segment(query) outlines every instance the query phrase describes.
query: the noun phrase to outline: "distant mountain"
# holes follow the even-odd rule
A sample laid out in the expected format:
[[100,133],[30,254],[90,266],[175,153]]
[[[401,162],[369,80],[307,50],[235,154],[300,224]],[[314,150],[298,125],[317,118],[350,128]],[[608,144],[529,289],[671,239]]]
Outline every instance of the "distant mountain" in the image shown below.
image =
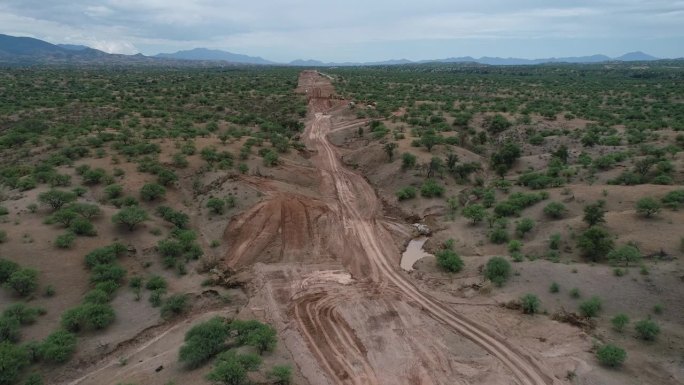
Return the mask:
[[588,56],[530,59],[516,58],[486,57],[474,58],[469,56],[463,57],[451,57],[442,59],[438,59],[415,61],[410,61],[405,59],[380,62],[364,62],[326,63],[315,60],[295,60],[288,65],[299,66],[361,66],[384,65],[411,64],[434,63],[474,63],[490,65],[533,65],[549,63],[598,63],[614,61],[644,61],[659,60],[658,58],[639,52],[633,52],[614,58],[599,54]]
[[161,53],[153,56],[159,58],[185,60],[210,61],[224,61],[233,63],[252,64],[277,64],[259,57],[255,57],[218,50],[214,50],[203,48],[196,48],[191,50],[180,51],[173,53]]
[[13,55],[22,56],[32,56],[46,54],[56,54],[63,53],[64,49],[57,46],[38,39],[27,37],[17,37],[0,34],[0,55],[5,56]]
[[57,46],[68,50],[77,51],[82,51],[88,49],[90,49],[90,47],[83,45],[63,44],[57,44]]
[[642,52],[640,51],[637,51],[633,52],[627,53],[619,57],[615,58],[615,60],[622,61],[649,61],[658,60],[658,58]]

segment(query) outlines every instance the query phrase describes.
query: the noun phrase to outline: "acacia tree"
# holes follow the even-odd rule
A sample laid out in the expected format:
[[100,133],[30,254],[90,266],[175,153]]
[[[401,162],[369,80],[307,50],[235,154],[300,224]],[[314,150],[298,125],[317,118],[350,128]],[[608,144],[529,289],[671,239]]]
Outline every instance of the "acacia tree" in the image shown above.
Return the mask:
[[594,226],[600,223],[605,222],[605,201],[601,200],[596,202],[585,206],[584,211],[584,215],[583,220],[590,226]]
[[148,219],[148,215],[146,211],[136,206],[129,206],[122,209],[112,217],[112,221],[117,224],[123,224],[128,227],[129,231],[133,231],[136,226],[140,223],[144,222]]
[[385,152],[388,156],[390,162],[392,161],[394,156],[395,150],[398,146],[397,143],[393,142],[389,142],[384,145],[384,150]]

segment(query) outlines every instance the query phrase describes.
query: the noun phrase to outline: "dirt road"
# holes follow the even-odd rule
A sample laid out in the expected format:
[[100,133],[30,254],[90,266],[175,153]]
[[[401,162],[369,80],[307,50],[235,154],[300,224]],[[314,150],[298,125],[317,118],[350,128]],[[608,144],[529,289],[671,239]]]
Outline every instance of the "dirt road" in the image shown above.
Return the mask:
[[[443,327],[469,340],[494,357],[504,367],[495,382],[534,385],[561,383],[558,379],[528,352],[514,346],[504,337],[463,316],[452,306],[446,306],[431,296],[418,290],[399,269],[399,251],[381,215],[381,205],[373,189],[363,177],[343,166],[337,149],[329,142],[327,135],[339,126],[351,127],[353,123],[338,115],[344,108],[344,102],[331,99],[333,89],[330,80],[314,71],[304,71],[300,77],[299,90],[309,96],[309,119],[303,138],[308,148],[317,154],[311,159],[320,176],[320,198],[314,206],[320,207],[315,214],[302,205],[298,214],[289,213],[287,218],[281,218],[265,235],[264,224],[251,224],[238,230],[227,231],[227,237],[237,243],[228,256],[230,267],[242,267],[252,259],[244,257],[248,250],[255,255],[270,247],[278,247],[280,255],[311,255],[310,250],[317,250],[315,257],[324,254],[341,263],[343,271],[332,275],[314,270],[307,279],[294,275],[279,284],[272,278],[268,284],[281,294],[277,302],[280,311],[288,313],[293,319],[310,352],[326,372],[332,383],[342,384],[451,383],[456,380],[448,372],[454,370],[452,364],[438,364],[451,358],[442,356],[441,337],[437,335],[391,337],[382,329],[374,332],[383,335],[383,349],[375,349],[359,334],[366,334],[367,323],[352,316],[349,305],[354,303],[372,313],[375,306],[386,307],[386,312],[402,331],[410,329],[409,324],[428,317]],[[407,363],[390,362],[387,354],[391,349],[385,345],[409,344],[413,352],[405,360],[417,359],[419,367],[399,375],[389,372],[393,365],[399,368]],[[299,231],[309,234],[294,246],[284,234],[290,234],[300,225]],[[300,200],[301,197],[276,195],[279,200]],[[244,218],[254,218],[254,213],[246,212]],[[340,281],[340,275],[349,274],[349,279]],[[289,262],[292,258],[284,258],[279,261]],[[303,259],[298,262],[317,262]],[[300,281],[292,285],[292,279]],[[471,383],[467,378],[462,383]]]

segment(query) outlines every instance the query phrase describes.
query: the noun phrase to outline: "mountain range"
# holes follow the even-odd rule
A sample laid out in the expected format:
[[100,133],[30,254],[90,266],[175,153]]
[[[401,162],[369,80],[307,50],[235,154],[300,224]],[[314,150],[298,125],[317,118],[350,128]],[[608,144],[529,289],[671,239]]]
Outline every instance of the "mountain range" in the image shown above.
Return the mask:
[[404,59],[370,62],[324,62],[316,60],[297,60],[287,63],[277,63],[266,59],[218,50],[199,48],[171,53],[161,53],[155,56],[111,54],[82,45],[62,44],[52,44],[38,39],[27,37],[18,37],[0,34],[0,64],[96,63],[119,64],[142,63],[168,65],[190,65],[199,63],[207,65],[246,65],[284,65],[308,67],[394,65],[432,63],[475,63],[489,65],[531,65],[547,63],[587,63],[645,61],[659,60],[660,59],[642,52],[632,52],[613,58],[603,55],[533,59],[490,57],[473,58],[469,56],[440,59],[415,61]]

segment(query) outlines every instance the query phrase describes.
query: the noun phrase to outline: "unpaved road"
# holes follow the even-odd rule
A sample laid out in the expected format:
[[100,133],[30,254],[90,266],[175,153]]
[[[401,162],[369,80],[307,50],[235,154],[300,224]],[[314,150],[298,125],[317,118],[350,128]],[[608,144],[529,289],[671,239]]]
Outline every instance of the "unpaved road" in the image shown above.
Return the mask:
[[[319,190],[320,198],[309,204],[314,210],[301,204],[302,197],[292,194],[272,194],[270,201],[276,201],[280,211],[274,223],[273,214],[263,215],[264,204],[242,215],[243,219],[263,217],[255,223],[237,219],[241,226],[228,229],[226,235],[233,245],[226,258],[231,268],[246,267],[268,249],[276,248],[276,262],[292,262],[301,254],[300,263],[315,262],[323,255],[339,261],[344,270],[336,278],[327,273],[310,283],[296,273],[278,283],[278,276],[267,280],[271,291],[280,292],[274,311],[285,313],[295,321],[297,328],[309,351],[326,373],[330,382],[339,384],[456,383],[449,372],[455,370],[440,351],[441,335],[390,337],[383,329],[375,332],[382,336],[383,348],[375,348],[359,335],[364,333],[365,323],[351,315],[350,303],[373,312],[373,306],[385,307],[400,330],[409,330],[409,324],[426,317],[475,344],[495,358],[504,367],[495,382],[534,385],[562,383],[547,368],[528,352],[511,344],[505,337],[461,315],[454,306],[444,304],[416,288],[399,268],[399,251],[382,216],[380,202],[373,189],[362,176],[344,167],[337,149],[328,141],[327,134],[341,126],[354,126],[339,115],[344,109],[344,102],[331,99],[333,89],[330,80],[313,71],[304,71],[300,77],[299,90],[309,96],[309,119],[302,140],[316,154],[311,160],[320,178]],[[397,364],[388,361],[389,353],[399,348],[400,341],[415,351],[414,355],[420,367],[402,375],[394,375],[386,365]],[[346,272],[353,279],[339,279]],[[308,277],[322,274],[314,269]],[[466,378],[462,383],[470,383],[475,377]]]

